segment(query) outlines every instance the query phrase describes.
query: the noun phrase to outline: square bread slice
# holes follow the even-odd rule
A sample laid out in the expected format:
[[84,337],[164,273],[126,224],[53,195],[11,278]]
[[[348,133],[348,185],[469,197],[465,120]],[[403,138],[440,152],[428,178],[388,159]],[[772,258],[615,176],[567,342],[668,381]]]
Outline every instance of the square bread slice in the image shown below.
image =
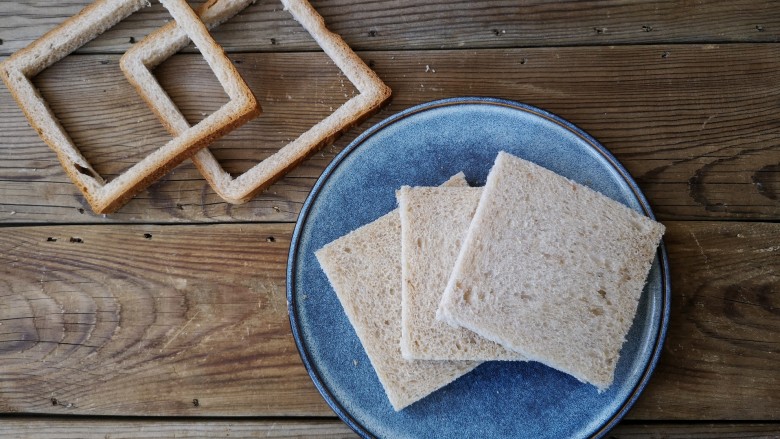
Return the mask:
[[[393,407],[397,411],[419,400],[475,368],[480,362],[422,361],[408,361],[403,358],[400,350],[401,322],[401,229],[399,213],[397,209],[373,221],[326,245],[315,253],[363,347]],[[467,185],[461,174],[444,184]]]
[[81,191],[95,213],[111,213],[174,167],[197,151],[258,114],[260,109],[255,98],[222,49],[213,39],[206,28],[185,0],[160,0],[179,27],[197,46],[231,100],[217,111],[194,126],[178,133],[176,137],[147,156],[108,183],[97,173],[73,143],[30,79],[142,7],[149,4],[148,0],[98,0],[0,64],[0,75],[32,126],[39,134],[41,138],[56,154],[68,176]]
[[611,385],[620,350],[633,320],[641,293],[663,232],[664,226],[605,196],[537,165],[502,152],[489,173],[482,197],[447,286],[439,311],[442,319],[469,329],[504,346],[593,385],[602,391]]
[[[340,36],[328,30],[323,19],[306,0],[281,0],[282,5],[314,39],[360,93],[351,98],[332,113],[275,153],[235,178],[225,171],[208,149],[203,149],[193,157],[193,162],[217,194],[226,201],[237,204],[243,203],[284,175],[316,150],[333,142],[345,131],[380,109],[389,99],[392,92],[346,43]],[[188,122],[149,71],[189,43],[187,36],[175,23],[170,23],[153,33],[129,50],[120,60],[120,66],[128,79],[171,134],[178,135],[189,128]],[[230,18],[249,4],[250,0],[210,0],[199,9],[199,13],[208,27],[213,27]]]
[[524,356],[511,351],[464,328],[453,327],[436,319],[436,312],[482,193],[482,188],[462,187],[411,187],[405,186],[397,192],[401,223],[402,261],[402,323],[401,350],[405,358],[425,360],[523,360]]

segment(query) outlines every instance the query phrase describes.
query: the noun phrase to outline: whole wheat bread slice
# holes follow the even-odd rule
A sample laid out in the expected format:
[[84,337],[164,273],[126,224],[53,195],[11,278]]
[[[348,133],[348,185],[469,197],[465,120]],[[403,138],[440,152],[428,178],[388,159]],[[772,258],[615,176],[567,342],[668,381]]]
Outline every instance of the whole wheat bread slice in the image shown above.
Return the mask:
[[[363,61],[358,57],[340,37],[327,29],[321,16],[304,0],[281,0],[284,7],[310,34],[357,89],[359,94],[350,99],[331,114],[277,152],[234,179],[229,173],[225,171],[206,148],[193,157],[193,162],[219,196],[231,203],[243,203],[267,187],[321,147],[331,143],[349,128],[375,112],[389,99],[391,91]],[[173,24],[168,24],[150,35],[126,53],[119,62],[127,78],[170,132],[177,135],[190,127],[188,122],[149,71],[188,43],[186,35]],[[249,4],[249,0],[210,0],[198,10],[207,25],[213,27],[227,20]]]
[[476,332],[489,339],[604,390],[612,383],[620,350],[635,315],[639,299],[664,229],[662,225],[603,195],[534,164],[501,152],[488,176],[486,185],[440,306],[440,317]]
[[436,319],[436,312],[480,198],[482,188],[460,187],[402,187],[397,193],[401,224],[402,258],[402,325],[401,350],[405,358],[424,360],[524,360],[523,356],[484,338],[464,328],[455,328]]
[[108,183],[97,173],[79,151],[30,80],[34,76],[83,45],[137,10],[150,3],[146,0],[98,0],[0,64],[0,75],[32,126],[57,155],[67,174],[79,188],[95,213],[109,213],[114,211],[143,189],[200,149],[258,114],[260,110],[255,98],[224,53],[209,34],[207,29],[184,0],[161,0],[176,22],[195,43],[225,89],[231,100],[212,115],[185,131]]
[[[423,361],[410,361],[403,359],[400,348],[401,324],[401,230],[399,213],[397,209],[369,223],[326,245],[315,253],[363,347],[393,407],[397,411],[421,399],[476,367],[479,362]],[[465,179],[461,175],[445,184],[456,185],[465,185]]]

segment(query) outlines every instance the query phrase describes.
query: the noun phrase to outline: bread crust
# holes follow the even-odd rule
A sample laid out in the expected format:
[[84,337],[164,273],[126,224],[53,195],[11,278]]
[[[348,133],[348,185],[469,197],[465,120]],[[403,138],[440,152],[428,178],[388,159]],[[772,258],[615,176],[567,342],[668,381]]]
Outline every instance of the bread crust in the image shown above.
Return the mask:
[[[323,147],[331,144],[347,130],[375,113],[389,100],[392,91],[381,80],[349,47],[340,36],[328,30],[323,19],[306,0],[282,0],[284,7],[312,36],[358,90],[359,94],[348,101],[334,112],[277,152],[234,179],[224,170],[210,151],[203,149],[193,157],[194,164],[217,194],[229,203],[240,204],[246,202],[275,182],[304,160]],[[125,75],[169,132],[176,136],[189,125],[153,76],[140,70],[140,65],[149,70],[187,44],[188,40],[181,38],[181,33],[175,24],[171,23],[151,34],[126,53],[119,62]],[[254,1],[252,0],[209,0],[198,11],[204,23],[212,28],[227,20]]]
[[221,48],[216,43],[185,0],[160,0],[176,21],[185,25],[211,65],[218,65],[222,71],[220,83],[234,90],[231,101],[216,113],[170,141],[110,182],[106,182],[92,167],[77,148],[30,80],[34,76],[96,37],[137,10],[149,4],[147,0],[97,0],[0,64],[0,75],[31,125],[43,140],[57,155],[66,173],[83,194],[94,212],[100,214],[113,212],[174,167],[210,143],[258,114],[260,110],[255,98]]

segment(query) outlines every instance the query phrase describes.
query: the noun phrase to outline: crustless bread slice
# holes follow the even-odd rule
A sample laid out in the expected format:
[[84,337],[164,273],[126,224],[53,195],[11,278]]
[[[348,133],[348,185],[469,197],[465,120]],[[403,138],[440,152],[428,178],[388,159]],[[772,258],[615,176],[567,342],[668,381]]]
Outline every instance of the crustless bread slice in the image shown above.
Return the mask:
[[636,312],[639,299],[664,229],[662,225],[605,196],[539,166],[505,153],[500,153],[490,173],[476,212],[451,276],[439,309],[441,318],[474,331],[487,338],[604,390],[612,383],[619,353]]
[[[479,362],[423,361],[409,361],[402,358],[399,341],[401,334],[401,228],[398,210],[394,210],[371,223],[367,224],[328,244],[315,253],[363,347],[393,407],[397,411],[421,399],[476,367]],[[461,176],[444,184],[465,185],[465,180]]]
[[397,193],[402,233],[402,325],[401,350],[406,359],[435,360],[523,360],[523,356],[484,338],[464,328],[456,328],[436,319],[436,312],[482,192],[482,188],[460,187],[403,187]]
[[214,72],[231,100],[216,112],[180,134],[108,183],[94,170],[73,143],[30,80],[34,76],[94,38],[140,8],[150,3],[146,0],[98,0],[27,47],[14,54],[0,65],[0,74],[30,123],[58,157],[69,177],[79,187],[95,213],[111,213],[143,189],[200,149],[258,114],[260,110],[255,98],[222,50],[211,37],[206,28],[185,0],[160,0],[179,26],[194,42]]
[[[358,57],[340,37],[327,29],[321,16],[304,0],[281,0],[284,7],[310,34],[357,89],[359,94],[353,97],[331,114],[274,154],[234,179],[221,166],[206,148],[193,157],[193,162],[219,196],[231,203],[243,203],[271,184],[318,149],[332,142],[346,130],[377,111],[390,97],[391,91],[363,61]],[[189,128],[188,122],[149,71],[188,43],[186,35],[173,24],[169,24],[149,36],[130,50],[121,58],[120,65],[127,78],[135,87],[153,111],[172,134],[177,135]],[[233,16],[249,4],[249,0],[210,0],[199,9],[202,19],[210,26],[215,26]]]

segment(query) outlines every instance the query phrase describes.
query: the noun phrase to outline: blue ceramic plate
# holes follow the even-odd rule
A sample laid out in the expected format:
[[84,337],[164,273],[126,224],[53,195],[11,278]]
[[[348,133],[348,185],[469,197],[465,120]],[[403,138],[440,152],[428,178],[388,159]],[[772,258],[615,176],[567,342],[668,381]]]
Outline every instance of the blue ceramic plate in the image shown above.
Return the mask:
[[438,185],[461,170],[473,186],[482,186],[498,152],[503,150],[531,161],[592,188],[649,216],[653,216],[645,198],[624,168],[597,141],[573,125],[552,114],[524,104],[490,98],[455,98],[420,105],[391,117],[365,132],[338,155],[318,180],[302,210],[292,241],[288,263],[287,290],[292,331],[304,363],[317,388],[334,411],[363,437],[400,438],[424,437],[461,438],[526,437],[530,438],[601,437],[630,409],[648,380],[659,356],[667,325],[670,295],[667,258],[661,246],[618,363],[614,385],[600,395],[594,387],[535,362],[486,362],[467,375],[400,412],[394,412],[338,300],[313,254],[327,243],[387,213],[396,207],[395,190],[404,185]]

